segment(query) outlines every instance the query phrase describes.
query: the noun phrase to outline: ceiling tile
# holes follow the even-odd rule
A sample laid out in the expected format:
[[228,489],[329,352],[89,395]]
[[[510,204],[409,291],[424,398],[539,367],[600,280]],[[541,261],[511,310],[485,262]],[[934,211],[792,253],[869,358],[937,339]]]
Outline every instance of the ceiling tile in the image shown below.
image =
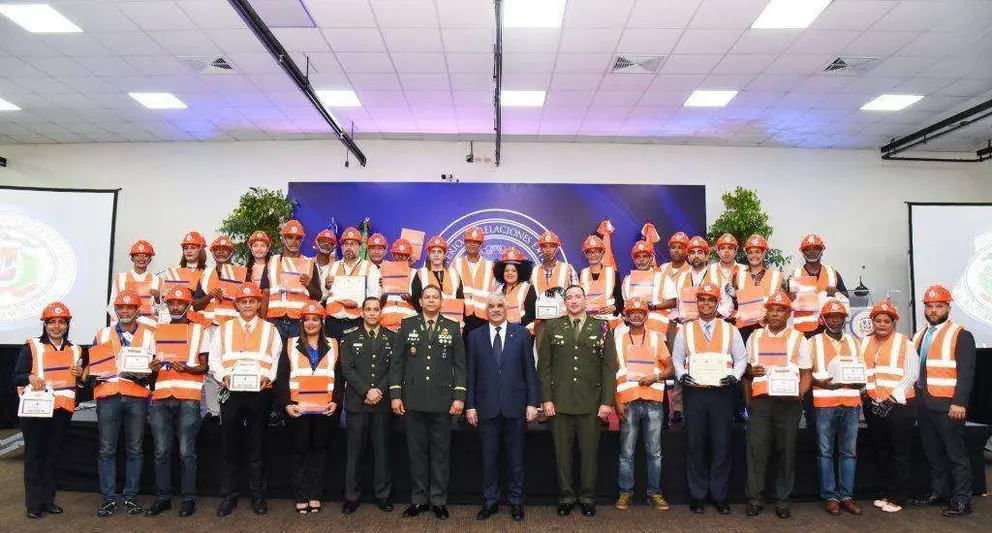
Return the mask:
[[421,91],[450,90],[450,81],[448,75],[444,73],[431,74],[409,73],[403,73],[400,78],[404,90],[411,91]]
[[914,41],[897,52],[897,55],[903,56],[924,57],[938,58],[955,54],[958,52],[967,50],[969,45],[958,33],[927,33],[922,35]]
[[792,54],[837,54],[861,34],[857,31],[835,30],[805,30],[800,35],[790,46],[787,53]]
[[842,50],[842,55],[849,55],[873,57],[884,57],[894,54],[919,37],[922,33],[916,32],[890,31],[869,31],[863,33]]
[[600,87],[601,90],[611,91],[636,90],[645,90],[650,86],[654,78],[651,74],[608,74],[604,77]]
[[675,54],[724,54],[730,50],[743,33],[743,30],[722,30],[688,29],[683,34],[674,50]]
[[599,90],[593,100],[593,106],[632,106],[637,104],[644,92],[643,90],[621,91],[609,91]]
[[[449,73],[487,73],[491,74],[493,71],[493,59],[491,54],[457,54],[449,53],[445,55]],[[504,55],[504,71],[509,70],[510,59],[511,55]],[[551,65],[541,71],[549,71],[553,68],[554,54],[547,54],[551,59]],[[519,67],[513,70],[520,73]],[[537,56],[542,54],[532,54]]]
[[682,28],[687,27],[703,0],[682,0],[678,2],[660,2],[656,0],[638,0],[628,22],[628,27],[655,28]]
[[274,74],[283,72],[283,70],[269,54],[265,53],[237,53],[233,54],[229,54],[227,58],[237,72],[247,74]]
[[635,0],[611,0],[607,2],[600,0],[569,0],[566,5],[563,22],[564,28],[614,28],[623,27],[631,13]]
[[947,9],[938,2],[909,0],[901,2],[873,25],[872,30],[893,31],[926,31],[941,22]]
[[824,68],[833,57],[825,55],[800,55],[786,54],[781,56],[766,69],[764,73],[771,74],[810,74],[818,72]]
[[639,103],[642,106],[682,106],[692,91],[689,89],[684,91],[650,91],[645,93]]
[[[503,89],[510,90],[545,90],[550,86],[551,73],[539,74],[526,74],[504,73],[503,82]],[[490,87],[493,86],[491,82]]]
[[272,28],[273,33],[288,51],[327,51],[329,47],[323,36],[320,29],[316,28]]
[[386,46],[382,38],[380,31],[376,28],[334,28],[322,30],[323,36],[334,52],[382,52],[386,51]]
[[15,57],[6,57],[0,56],[0,72],[2,72],[4,77],[29,76],[43,76],[44,74],[38,69],[32,66],[27,62]]
[[247,26],[237,13],[228,3],[211,0],[180,0],[176,3],[200,29],[214,29],[243,28]]
[[893,88],[893,92],[897,94],[913,94],[924,95],[933,94],[954,82],[948,78],[910,78],[902,82]]
[[168,30],[197,29],[197,27],[189,18],[184,11],[179,8],[174,1],[140,1],[138,2],[121,2],[117,3],[119,9],[140,28],[147,31]]
[[494,30],[487,28],[446,28],[442,30],[442,37],[444,45],[444,49],[448,52],[467,53],[492,53],[494,38]]
[[438,19],[433,0],[370,0],[376,20],[381,27],[433,28],[438,27]]
[[212,41],[220,47],[220,49],[227,53],[268,53],[264,47],[250,31],[246,29],[220,29],[218,30],[210,30],[208,34]]
[[554,74],[549,88],[552,90],[597,90],[603,78],[603,75],[591,74]]
[[66,55],[71,57],[82,56],[108,56],[113,55],[113,52],[89,35],[81,34],[61,34],[57,36],[40,36],[39,38],[49,45],[57,49]]
[[149,32],[150,36],[171,54],[185,56],[210,56],[220,53],[219,47],[202,30],[180,30],[172,31]]
[[453,106],[452,95],[451,91],[416,91],[404,90],[407,101],[413,110],[423,107],[448,107]]
[[928,68],[919,73],[919,77],[952,78],[971,77],[972,74],[983,72],[987,77],[992,73],[992,69],[988,69],[988,60],[980,59],[956,59],[952,61],[939,61],[933,64]]
[[493,86],[492,76],[491,73],[451,73],[449,77],[451,81],[451,86],[453,90],[492,90]]
[[382,28],[382,34],[388,49],[393,52],[439,52],[443,51],[440,31],[436,28]]
[[988,80],[968,79],[964,79],[953,83],[943,88],[936,92],[937,95],[959,97],[959,96],[974,97],[981,95],[992,90],[992,81]]
[[350,75],[353,73],[389,73],[394,72],[393,64],[389,54],[385,53],[343,52],[335,54],[343,70]]
[[319,27],[376,27],[375,18],[367,0],[336,0],[332,1],[322,0],[302,0],[308,12]]
[[610,66],[613,55],[608,53],[604,54],[571,54],[563,53],[558,55],[557,60],[555,64],[554,71],[564,73],[605,73]]
[[720,62],[723,56],[716,54],[686,54],[678,55],[670,55],[666,60],[660,72],[662,74],[706,74],[712,71],[715,66]]
[[781,30],[759,29],[749,29],[744,32],[734,45],[731,52],[738,54],[779,54],[785,52],[800,34],[802,30]]
[[728,54],[711,70],[715,74],[758,74],[764,71],[779,56],[772,54]]
[[[648,93],[661,92],[684,91],[690,92],[698,88],[704,80],[706,76],[702,75],[684,75],[666,74],[662,73],[657,76],[650,86]],[[679,106],[683,103],[679,101]]]
[[819,30],[865,30],[869,28],[900,2],[896,0],[858,0],[845,2],[833,2],[824,9],[818,17],[810,24],[810,29]]
[[93,37],[117,55],[163,55],[167,53],[158,43],[147,34],[142,32],[131,32],[129,33],[106,33],[94,34]]
[[631,54],[667,54],[672,51],[684,31],[680,29],[663,29],[629,28],[624,31],[617,47],[619,52]]
[[436,0],[436,6],[440,23],[443,28],[494,28],[495,24],[493,2],[477,1],[466,2],[462,0]]
[[747,86],[754,78],[755,75],[725,74],[711,74],[705,78],[699,88],[709,90],[740,90]]
[[86,34],[99,33],[130,32],[141,30],[130,19],[122,13],[114,3],[103,0],[94,0],[92,1],[60,2],[57,8],[59,12],[83,30]]
[[402,73],[446,73],[446,65],[444,55],[440,53],[394,53],[390,54],[397,72]]
[[[493,101],[493,94],[487,91],[453,91],[453,102],[456,107],[477,107],[485,109],[489,109],[489,113],[492,113],[491,108],[484,107],[491,105]],[[458,118],[462,118],[461,113]]]
[[503,48],[504,54],[517,53],[554,53],[558,51],[561,33],[559,29],[529,28],[506,28],[503,33]]
[[191,69],[178,60],[168,56],[161,56],[157,57],[147,56],[140,56],[136,57],[124,57],[141,75],[154,76],[167,76],[186,75],[191,74]]
[[851,85],[855,81],[854,77],[824,75],[817,75],[811,76],[793,89],[798,92],[805,93],[836,93]]
[[[532,54],[505,54],[503,60],[503,67],[504,73],[510,72],[527,74],[532,73],[542,73],[551,72],[554,70],[557,58],[556,54],[549,54],[536,53]],[[491,61],[487,64],[491,73]]]
[[935,64],[936,60],[911,57],[890,57],[880,62],[865,74],[869,77],[912,77],[926,70]]
[[351,81],[354,89],[359,90],[399,90],[402,88],[399,79],[395,73],[353,73],[348,75]]
[[583,52],[592,53],[615,49],[622,32],[622,28],[567,28],[563,30],[559,52],[564,53],[578,53]]
[[593,90],[549,90],[546,96],[545,107],[547,109],[559,106],[570,107],[586,107],[591,105],[597,91]]
[[767,0],[705,0],[699,8],[689,24],[689,28],[706,29],[746,29],[754,22],[767,4]]

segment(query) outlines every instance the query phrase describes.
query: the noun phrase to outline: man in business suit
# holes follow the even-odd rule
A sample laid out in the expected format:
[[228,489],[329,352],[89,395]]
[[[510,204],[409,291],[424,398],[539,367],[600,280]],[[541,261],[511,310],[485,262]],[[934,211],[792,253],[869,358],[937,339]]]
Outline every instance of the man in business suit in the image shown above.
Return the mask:
[[453,417],[462,414],[466,390],[465,348],[459,324],[440,315],[442,292],[436,285],[427,285],[420,294],[421,313],[403,320],[392,348],[390,368],[390,399],[393,412],[404,419],[410,466],[412,490],[411,503],[403,513],[403,517],[414,517],[430,509],[438,519],[445,520],[450,516],[446,506],[450,465],[450,437]]
[[[556,453],[557,472],[560,494],[557,512],[559,516],[570,515],[577,498],[585,517],[595,517],[594,493],[601,425],[599,420],[606,422],[612,411],[615,398],[615,382],[618,364],[613,334],[606,322],[587,315],[585,294],[581,286],[573,285],[565,290],[566,316],[548,321],[539,342],[538,368],[544,412],[551,420],[552,436]],[[577,439],[581,459],[579,495],[574,490],[572,476],[572,447]]]
[[524,519],[523,496],[524,471],[523,458],[526,424],[536,419],[539,396],[533,353],[533,339],[525,327],[506,322],[506,299],[502,293],[492,293],[487,297],[488,327],[475,328],[468,336],[468,382],[466,418],[471,425],[479,427],[483,446],[483,470],[485,502],[475,519],[485,520],[498,512],[499,492],[499,473],[498,460],[501,436],[505,442],[508,467],[508,500],[511,505],[511,518],[518,522]]
[[392,347],[395,341],[395,334],[380,325],[381,313],[380,298],[369,296],[362,305],[363,325],[346,334],[340,344],[340,372],[345,381],[346,407],[346,434],[347,446],[344,514],[352,514],[357,510],[362,490],[357,481],[358,463],[370,439],[374,458],[374,491],[378,506],[383,511],[391,511],[391,472],[389,460],[390,415],[389,406],[384,397],[388,381],[388,372]]

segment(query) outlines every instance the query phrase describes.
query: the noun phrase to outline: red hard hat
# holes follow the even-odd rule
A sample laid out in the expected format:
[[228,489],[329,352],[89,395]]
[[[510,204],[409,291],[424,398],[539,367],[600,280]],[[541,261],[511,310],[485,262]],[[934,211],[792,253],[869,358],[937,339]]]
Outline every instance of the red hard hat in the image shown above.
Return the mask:
[[146,254],[150,256],[155,255],[154,248],[148,241],[144,240],[137,240],[132,246],[130,250],[130,255],[141,254]]
[[298,221],[294,219],[291,219],[282,226],[280,230],[280,235],[283,236],[293,235],[302,238],[305,234],[302,224]]
[[430,238],[425,247],[429,251],[435,248],[440,248],[447,252],[448,246],[446,241],[443,237],[439,236],[434,236]]
[[184,237],[182,241],[181,246],[185,246],[189,245],[202,247],[206,245],[206,242],[204,236],[195,230],[190,230]]
[[501,261],[506,262],[521,262],[525,260],[524,256],[518,249],[514,247],[510,247],[505,250],[501,258]]
[[899,315],[896,306],[888,299],[884,299],[874,305],[870,313],[870,318],[873,319],[880,314],[888,314],[894,321],[899,319]]
[[267,245],[271,245],[271,239],[267,233],[261,230],[257,230],[251,234],[248,240],[248,245],[251,246],[255,242],[263,242]]
[[485,233],[481,228],[473,226],[469,228],[466,232],[464,237],[464,241],[468,242],[469,241],[483,243],[485,239]]
[[769,308],[773,306],[778,306],[783,307],[791,311],[792,309],[792,301],[788,295],[788,294],[780,290],[773,295],[765,302],[764,307]]
[[181,301],[189,303],[193,302],[192,293],[188,288],[180,286],[176,286],[168,290],[168,291],[163,297],[163,301]]
[[668,242],[669,246],[676,245],[680,245],[684,247],[688,246],[690,242],[690,238],[683,231],[678,231],[670,237]]
[[721,291],[719,287],[715,284],[707,281],[701,284],[698,288],[697,297],[707,295],[705,296],[710,296],[720,301],[721,295]]
[[141,299],[137,291],[130,289],[126,289],[119,292],[116,296],[113,304],[115,307],[122,306],[129,306],[140,307],[141,303]]
[[44,308],[41,317],[42,322],[54,318],[63,318],[70,321],[72,317],[69,308],[63,303],[57,301],[49,304]]
[[822,250],[825,249],[825,244],[821,237],[816,234],[809,234],[804,236],[800,244],[800,251],[804,251],[810,248],[818,247]]
[[925,291],[923,299],[923,303],[951,303],[953,299],[950,291],[941,285],[932,285]]
[[408,255],[412,254],[413,248],[411,243],[405,239],[402,238],[395,240],[391,247],[391,253],[394,255],[400,254],[404,255]]
[[834,314],[840,314],[846,316],[849,314],[843,303],[834,298],[830,298],[823,305],[820,312],[821,317],[824,316]]
[[237,248],[235,246],[228,236],[224,235],[220,235],[213,240],[210,246],[210,251],[220,248],[225,248],[233,251]]
[[590,235],[585,239],[583,243],[582,248],[583,253],[593,250],[599,249],[600,250],[605,250],[605,246],[603,242],[599,237],[594,235]]
[[308,315],[316,316],[324,319],[326,313],[324,307],[320,303],[311,300],[306,302],[300,312],[301,317]]
[[654,249],[652,245],[646,241],[641,240],[634,243],[631,252],[631,257],[633,258],[640,254],[648,254],[653,256],[655,254]]
[[715,244],[718,248],[721,246],[729,245],[735,248],[740,248],[737,239],[732,234],[728,233],[723,233],[717,240]]
[[325,229],[320,231],[315,238],[315,243],[326,242],[331,244],[332,246],[336,244],[337,239],[333,232],[329,229]]
[[238,300],[252,298],[262,299],[262,295],[261,291],[255,283],[251,282],[244,282],[238,289],[235,299]]
[[340,241],[342,244],[347,241],[352,241],[360,243],[362,242],[362,234],[358,230],[353,227],[347,227],[341,235]]
[[745,250],[752,248],[759,248],[764,251],[768,251],[769,247],[767,240],[763,236],[759,235],[751,235],[747,240],[745,246]]
[[694,236],[689,242],[687,249],[689,251],[696,249],[700,249],[707,253],[709,252],[709,244],[705,238],[698,236]]
[[627,314],[633,311],[642,311],[646,313],[649,311],[647,302],[644,298],[638,297],[632,297],[626,301],[624,306],[623,313]]
[[376,233],[369,237],[367,244],[368,247],[377,246],[388,247],[388,242],[384,235]]
[[539,246],[547,244],[552,244],[556,246],[560,246],[561,242],[560,238],[551,230],[547,230],[543,232],[539,238],[538,243]]

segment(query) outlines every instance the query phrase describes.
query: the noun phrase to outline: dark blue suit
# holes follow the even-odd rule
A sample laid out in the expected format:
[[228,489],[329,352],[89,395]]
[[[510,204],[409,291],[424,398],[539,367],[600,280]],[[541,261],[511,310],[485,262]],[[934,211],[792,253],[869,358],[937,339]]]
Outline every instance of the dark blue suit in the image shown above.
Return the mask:
[[498,459],[501,433],[505,443],[509,471],[507,498],[510,504],[523,504],[523,454],[526,426],[526,406],[539,406],[539,389],[534,360],[534,341],[527,329],[519,325],[505,322],[501,326],[502,354],[497,358],[490,340],[490,325],[473,329],[468,336],[468,376],[466,409],[476,409],[478,416],[483,448],[485,500],[487,505],[496,505],[499,500],[499,478]]

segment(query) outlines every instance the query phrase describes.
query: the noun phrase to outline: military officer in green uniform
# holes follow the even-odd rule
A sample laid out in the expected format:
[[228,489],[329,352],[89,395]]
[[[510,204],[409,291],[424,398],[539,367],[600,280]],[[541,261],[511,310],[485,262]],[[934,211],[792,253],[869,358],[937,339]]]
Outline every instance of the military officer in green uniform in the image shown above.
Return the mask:
[[413,517],[431,509],[438,519],[445,520],[450,516],[446,506],[448,493],[450,436],[453,416],[462,414],[466,392],[466,361],[465,348],[458,323],[440,315],[442,295],[440,289],[432,285],[424,288],[420,296],[421,314],[403,320],[393,345],[390,367],[390,399],[393,412],[404,419],[410,466],[412,490],[411,504],[403,513],[403,517]]
[[579,285],[572,285],[565,290],[566,316],[548,321],[539,342],[538,369],[543,410],[551,422],[552,437],[556,452],[557,472],[560,494],[557,514],[564,517],[572,512],[576,498],[572,477],[572,450],[574,441],[578,440],[581,463],[578,498],[584,517],[595,516],[594,494],[601,424],[609,418],[615,398],[615,382],[618,363],[612,332],[606,322],[587,315],[585,293]]
[[344,335],[341,341],[339,358],[340,374],[343,378],[345,391],[347,452],[346,459],[345,502],[342,509],[345,514],[352,514],[357,510],[362,490],[358,483],[358,464],[370,439],[374,462],[374,494],[380,510],[391,511],[391,470],[389,460],[389,446],[391,419],[388,400],[384,397],[388,386],[390,357],[396,334],[380,326],[381,312],[381,303],[378,297],[368,297],[362,305],[363,324]]

